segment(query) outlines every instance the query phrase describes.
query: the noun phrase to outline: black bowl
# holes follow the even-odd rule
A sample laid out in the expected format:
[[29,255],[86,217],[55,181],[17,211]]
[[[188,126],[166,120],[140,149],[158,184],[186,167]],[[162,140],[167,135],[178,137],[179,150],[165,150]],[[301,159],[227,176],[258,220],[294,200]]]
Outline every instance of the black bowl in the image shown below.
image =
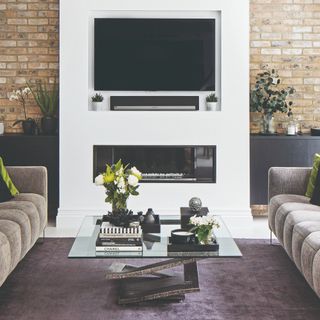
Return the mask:
[[195,234],[192,232],[187,230],[181,229],[176,229],[171,231],[171,242],[175,244],[186,244],[194,242],[195,238]]

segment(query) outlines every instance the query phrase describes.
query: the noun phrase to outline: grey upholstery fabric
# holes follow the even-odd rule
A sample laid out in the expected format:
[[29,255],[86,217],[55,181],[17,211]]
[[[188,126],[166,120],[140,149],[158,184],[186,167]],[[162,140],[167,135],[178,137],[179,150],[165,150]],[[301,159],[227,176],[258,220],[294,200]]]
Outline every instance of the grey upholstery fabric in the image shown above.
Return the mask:
[[41,235],[47,223],[47,171],[45,167],[7,167],[8,172],[13,182],[21,193],[9,201],[0,204],[0,287],[10,273],[17,264],[24,256]]
[[0,209],[0,220],[9,220],[15,222],[19,225],[21,233],[21,254],[20,259],[23,258],[28,251],[31,245],[31,234],[32,234],[30,221],[27,214],[21,210],[13,209]]
[[37,239],[38,239],[40,234],[41,234],[40,227],[40,219],[38,211],[36,207],[33,203],[25,201],[6,201],[8,202],[0,203],[0,210],[10,209],[14,209],[22,211],[26,213],[29,219],[31,228],[31,244],[34,244]]
[[276,195],[272,197],[269,203],[269,207],[268,218],[269,227],[276,235],[276,224],[275,220],[276,218],[276,214],[278,210],[283,204],[291,202],[298,203],[305,203],[305,204],[309,203],[310,199],[302,195],[290,194],[279,194],[281,195]]
[[[281,244],[283,244],[283,235],[284,223],[288,214],[292,211],[298,211],[296,210],[303,211],[316,211],[320,212],[320,207],[309,203],[301,202],[310,198],[303,197],[300,203],[292,202],[287,202],[282,204],[276,212],[275,219],[275,232],[274,232],[278,239]],[[273,198],[282,197],[280,196],[276,196]],[[285,201],[285,195],[282,195]],[[303,196],[298,196],[301,197]]]
[[11,198],[10,202],[14,202],[18,201],[27,202],[25,201],[32,203],[37,209],[40,221],[40,230],[43,230],[44,228],[47,224],[47,214],[46,201],[44,197],[38,194],[32,193],[20,193],[12,199]]
[[301,222],[306,221],[320,221],[320,214],[316,211],[293,211],[288,214],[286,219],[285,220],[284,228],[283,243],[285,249],[289,256],[293,259],[292,252],[292,247],[293,229],[295,225]]
[[0,232],[0,287],[10,272],[11,268],[11,259],[10,244],[8,239],[4,233]]
[[320,298],[320,250],[317,250],[319,251],[315,254],[313,262],[313,282],[314,290]]
[[306,221],[299,223],[294,226],[292,240],[292,253],[293,259],[298,269],[301,271],[301,253],[302,245],[305,239],[312,233],[318,231],[320,231],[320,222],[310,221]]
[[268,192],[269,200],[276,195],[281,194],[292,194],[303,195],[305,194],[309,178],[311,172],[311,168],[299,168],[277,167],[273,167],[269,169],[268,176]]
[[20,261],[21,253],[21,235],[20,228],[18,224],[12,221],[6,220],[0,220],[0,233],[3,233],[7,238],[9,242],[10,246],[10,255],[11,259],[10,264],[10,271],[12,271],[18,263]]
[[25,167],[27,166],[19,167],[17,166],[13,167],[7,166],[6,168],[12,180],[20,193],[35,193],[43,196],[47,203],[47,168],[39,166],[35,167]]
[[305,240],[303,243],[302,247],[301,256],[301,269],[304,276],[311,287],[314,287],[313,272],[314,259],[316,254],[320,249],[320,231],[316,232],[314,232],[309,235]]

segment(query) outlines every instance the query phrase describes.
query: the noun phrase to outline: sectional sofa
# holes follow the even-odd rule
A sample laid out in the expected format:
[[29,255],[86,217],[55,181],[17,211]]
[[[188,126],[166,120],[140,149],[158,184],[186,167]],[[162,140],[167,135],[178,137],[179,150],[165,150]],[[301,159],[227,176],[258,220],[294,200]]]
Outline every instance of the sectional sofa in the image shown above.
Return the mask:
[[269,193],[269,228],[274,233],[289,256],[303,275],[316,294],[320,297],[320,207],[309,203],[309,198],[304,195],[306,191],[309,178],[311,172],[311,168],[296,168],[274,167],[269,170],[269,183],[268,187]]
[[0,203],[0,287],[8,276],[14,269],[20,261],[32,247],[40,236],[42,236],[47,223],[47,171],[45,167],[7,167],[7,170],[13,182],[20,193],[15,197],[9,201]]

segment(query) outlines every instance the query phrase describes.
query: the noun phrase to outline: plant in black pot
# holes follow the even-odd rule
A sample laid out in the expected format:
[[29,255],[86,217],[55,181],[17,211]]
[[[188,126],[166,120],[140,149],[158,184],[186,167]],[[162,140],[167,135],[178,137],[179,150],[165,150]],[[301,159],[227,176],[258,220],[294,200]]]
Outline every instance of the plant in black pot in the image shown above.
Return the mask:
[[21,119],[14,122],[13,125],[14,126],[21,123],[22,125],[23,130],[24,134],[30,135],[34,135],[36,132],[37,126],[35,120],[29,117],[27,117],[26,104],[26,103],[31,92],[29,88],[25,87],[26,88],[20,88],[15,91],[13,91],[9,98],[10,101],[18,101],[22,107],[24,115],[24,119]]
[[41,130],[43,134],[47,135],[51,135],[57,133],[58,123],[57,115],[59,100],[58,85],[55,80],[52,86],[48,87],[48,85],[40,80],[37,80],[34,86],[28,83],[29,88],[33,96],[43,115],[41,119]]

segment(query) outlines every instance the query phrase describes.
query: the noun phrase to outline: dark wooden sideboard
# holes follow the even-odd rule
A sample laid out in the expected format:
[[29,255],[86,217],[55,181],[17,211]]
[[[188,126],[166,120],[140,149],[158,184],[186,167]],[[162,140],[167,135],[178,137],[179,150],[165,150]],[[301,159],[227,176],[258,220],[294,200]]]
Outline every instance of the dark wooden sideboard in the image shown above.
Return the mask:
[[59,204],[59,136],[47,136],[41,135],[35,136],[31,136],[19,134],[6,134],[4,135],[0,135],[0,154],[7,166],[43,166],[47,167],[48,173],[48,202],[49,216],[55,218]]
[[269,168],[274,166],[283,167],[305,167],[312,166],[312,161],[314,153],[320,153],[320,137],[307,135],[297,136],[273,136],[251,135],[250,140],[250,201],[251,205],[265,205],[268,201],[267,197],[268,195],[268,172]]

